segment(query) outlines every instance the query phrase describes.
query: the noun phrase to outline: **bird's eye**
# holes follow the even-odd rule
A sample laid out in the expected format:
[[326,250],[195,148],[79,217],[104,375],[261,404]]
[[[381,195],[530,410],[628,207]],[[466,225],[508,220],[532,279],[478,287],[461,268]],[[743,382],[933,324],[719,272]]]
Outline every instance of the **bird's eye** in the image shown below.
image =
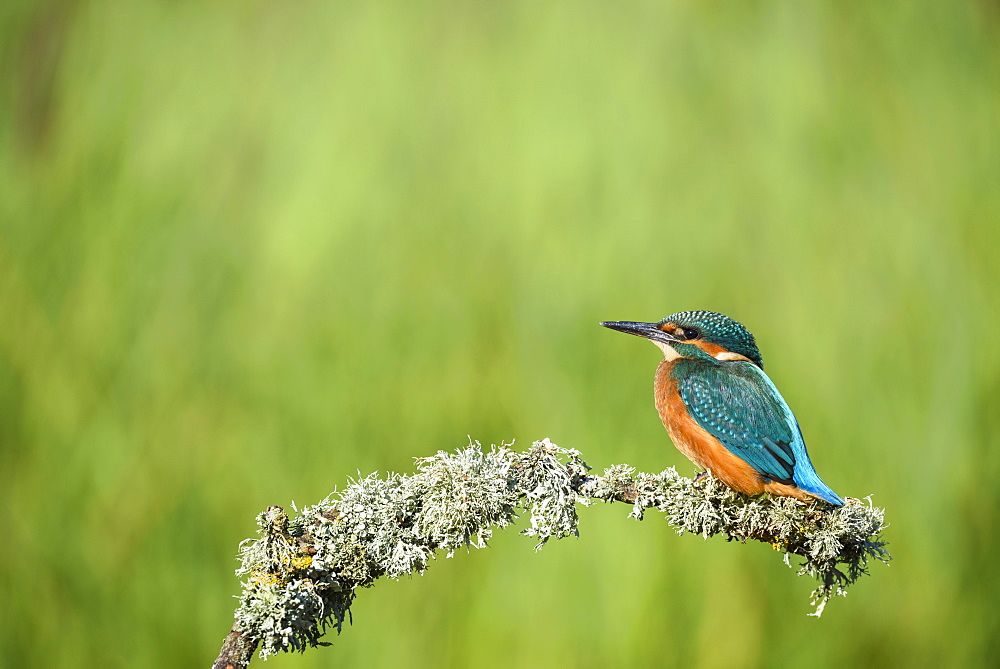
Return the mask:
[[683,335],[686,340],[696,339],[700,336],[700,332],[695,328],[685,327],[687,328],[683,328]]

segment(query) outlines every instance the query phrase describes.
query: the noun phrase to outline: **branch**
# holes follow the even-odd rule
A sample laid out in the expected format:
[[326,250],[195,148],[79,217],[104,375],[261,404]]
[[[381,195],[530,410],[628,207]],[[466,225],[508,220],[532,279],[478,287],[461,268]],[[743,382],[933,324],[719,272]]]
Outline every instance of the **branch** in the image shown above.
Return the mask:
[[224,642],[219,655],[213,665],[213,669],[245,669],[257,647],[259,641],[250,635],[243,632],[238,628],[238,623],[234,623],[233,627]]
[[884,510],[852,498],[841,508],[802,503],[787,497],[747,498],[709,476],[699,481],[680,476],[672,467],[658,474],[638,473],[626,464],[609,467],[602,476],[591,476],[578,451],[558,447],[545,438],[521,454],[504,445],[484,452],[478,443],[456,452],[417,459],[417,472],[409,476],[393,474],[360,478],[290,520],[281,507],[273,506],[258,516],[259,536],[240,545],[242,592],[233,627],[214,667],[245,667],[259,644],[261,657],[318,645],[330,626],[341,632],[357,590],[384,576],[392,578],[423,571],[439,549],[451,556],[462,547],[485,548],[493,530],[511,525],[522,509],[530,513],[530,526],[521,533],[538,538],[537,551],[550,539],[578,535],[577,505],[588,506],[595,500],[632,504],[631,517],[641,520],[647,508],[660,511],[678,534],[725,535],[729,540],[765,542],[784,553],[787,565],[792,554],[803,558],[797,573],[819,579],[811,599],[817,617],[834,595],[846,595],[846,589],[866,573],[869,558],[888,563],[890,556],[879,536],[884,527]]

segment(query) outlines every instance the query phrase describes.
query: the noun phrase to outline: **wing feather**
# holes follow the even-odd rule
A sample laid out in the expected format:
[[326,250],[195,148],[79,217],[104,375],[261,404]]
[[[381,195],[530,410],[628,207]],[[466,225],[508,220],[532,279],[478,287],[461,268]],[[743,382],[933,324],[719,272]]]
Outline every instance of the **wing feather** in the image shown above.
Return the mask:
[[717,365],[700,365],[679,379],[679,390],[683,401],[698,424],[715,437],[731,452],[744,460],[766,477],[787,484],[794,484],[797,443],[800,439],[798,426],[787,404],[759,368],[747,362],[735,361]]

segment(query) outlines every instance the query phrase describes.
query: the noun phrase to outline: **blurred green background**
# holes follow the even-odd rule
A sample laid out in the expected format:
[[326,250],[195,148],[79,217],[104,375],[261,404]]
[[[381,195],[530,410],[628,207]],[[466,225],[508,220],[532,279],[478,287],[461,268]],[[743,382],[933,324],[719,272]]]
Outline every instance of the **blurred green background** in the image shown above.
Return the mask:
[[1000,11],[988,2],[356,2],[6,1],[0,9],[0,471],[0,665],[8,667],[208,666],[232,620],[236,548],[265,506],[314,503],[358,471],[412,471],[412,458],[468,443],[551,438],[598,468],[625,461],[647,471],[694,469],[670,444],[651,404],[655,348],[596,326],[604,319],[654,320],[679,309],[715,309],[743,321],[757,336],[770,374],[796,411],[820,474],[842,495],[866,496],[887,509],[893,566],[880,566],[818,620],[806,616],[811,582],[795,576],[769,547],[675,536],[656,514],[634,523],[623,504],[585,510],[581,538],[555,542],[539,554],[515,530],[499,533],[490,549],[435,562],[425,575],[359,592],[352,626],[328,648],[275,658],[265,667],[395,667],[814,666],[977,666],[1000,657],[1000,531],[1000,142]]

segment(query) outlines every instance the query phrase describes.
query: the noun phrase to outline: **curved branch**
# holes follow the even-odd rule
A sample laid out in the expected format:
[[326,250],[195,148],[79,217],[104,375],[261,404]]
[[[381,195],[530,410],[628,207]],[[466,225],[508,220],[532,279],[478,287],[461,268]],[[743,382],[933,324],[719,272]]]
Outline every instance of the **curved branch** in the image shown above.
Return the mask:
[[732,540],[765,542],[784,553],[786,564],[792,554],[804,558],[797,572],[819,580],[811,596],[818,617],[829,600],[866,574],[869,558],[888,563],[890,556],[879,536],[884,527],[884,510],[850,497],[842,508],[803,504],[791,498],[750,498],[731,490],[710,476],[695,480],[680,476],[672,467],[657,474],[640,473],[626,465],[616,465],[594,477],[576,450],[560,448],[545,438],[521,454],[504,445],[485,451],[478,445],[417,460],[417,473],[406,477],[394,473],[381,478],[374,474],[357,480],[291,519],[276,505],[258,516],[259,538],[241,543],[243,591],[233,626],[214,668],[245,668],[259,645],[261,656],[326,644],[320,640],[330,626],[341,632],[357,589],[383,576],[394,578],[423,570],[437,550],[452,553],[462,547],[485,548],[493,530],[511,525],[522,511],[530,515],[530,526],[521,533],[538,538],[537,551],[550,539],[578,534],[578,506],[589,506],[594,500],[632,504],[629,516],[641,520],[647,508],[659,510],[679,534],[723,535]]

